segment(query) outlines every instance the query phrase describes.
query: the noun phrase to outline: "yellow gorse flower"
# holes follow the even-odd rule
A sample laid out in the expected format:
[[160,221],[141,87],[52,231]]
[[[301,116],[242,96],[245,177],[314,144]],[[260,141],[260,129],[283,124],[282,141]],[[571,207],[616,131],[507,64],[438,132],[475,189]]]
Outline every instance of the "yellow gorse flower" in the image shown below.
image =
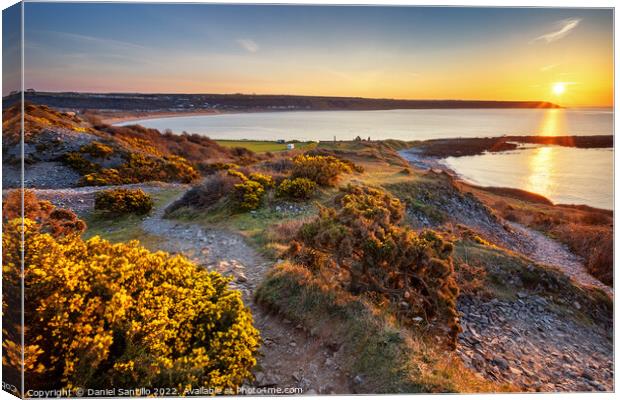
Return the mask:
[[[260,339],[249,310],[243,304],[240,293],[229,288],[227,278],[196,266],[183,257],[148,251],[135,242],[112,244],[98,237],[85,241],[78,236],[57,239],[36,229],[36,222],[26,219],[24,225],[25,286],[26,290],[25,362],[27,388],[50,387],[175,387],[181,390],[186,387],[201,386],[225,389],[236,387],[250,377]],[[5,294],[17,293],[20,283],[20,243],[21,219],[16,219],[5,224],[3,238],[3,270],[5,274]],[[20,362],[20,346],[5,335],[3,366],[17,368]],[[11,321],[12,302],[3,302],[3,311]]]

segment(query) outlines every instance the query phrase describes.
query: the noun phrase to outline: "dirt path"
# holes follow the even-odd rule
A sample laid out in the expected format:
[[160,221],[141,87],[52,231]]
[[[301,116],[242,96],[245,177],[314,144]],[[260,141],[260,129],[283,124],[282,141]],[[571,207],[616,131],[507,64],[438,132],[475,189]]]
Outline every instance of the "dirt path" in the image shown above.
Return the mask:
[[[154,194],[162,190],[170,189],[187,190],[191,186],[187,184],[157,182],[144,183],[106,186],[96,186],[56,189],[43,189],[39,188],[33,189],[27,189],[34,192],[39,199],[50,201],[58,207],[70,209],[80,216],[82,216],[93,211],[94,205],[95,194],[100,191],[110,189],[141,189],[150,194]],[[3,193],[8,191],[4,189]]]
[[516,223],[512,222],[507,222],[516,234],[520,236],[522,242],[527,244],[528,250],[522,253],[538,263],[550,265],[558,268],[575,281],[582,285],[596,287],[602,289],[613,299],[613,289],[598,280],[588,273],[582,261],[564,245],[539,232]]
[[300,388],[307,394],[350,393],[348,379],[339,369],[336,357],[321,341],[309,335],[298,326],[294,326],[291,322],[268,313],[254,302],[253,295],[257,287],[272,264],[262,258],[254,249],[247,245],[243,237],[234,233],[217,229],[205,229],[195,224],[175,222],[162,218],[165,206],[151,214],[143,223],[143,229],[148,233],[162,237],[161,249],[173,253],[182,253],[197,264],[226,275],[232,275],[235,279],[230,285],[242,291],[245,303],[250,307],[257,327],[260,331],[263,340],[254,385],[258,387]]

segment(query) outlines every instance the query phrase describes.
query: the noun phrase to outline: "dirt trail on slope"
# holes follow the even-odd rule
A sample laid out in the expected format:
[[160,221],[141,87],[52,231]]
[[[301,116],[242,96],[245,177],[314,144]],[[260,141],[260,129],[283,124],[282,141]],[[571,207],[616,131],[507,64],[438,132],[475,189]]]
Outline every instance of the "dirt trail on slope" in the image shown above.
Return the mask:
[[522,253],[538,263],[554,266],[558,268],[565,274],[581,285],[595,287],[601,289],[613,299],[613,288],[606,285],[588,273],[581,259],[573,253],[564,245],[535,230],[513,222],[506,222],[520,238],[522,242],[526,242],[527,250]]
[[260,331],[263,342],[255,375],[257,380],[250,386],[265,388],[301,388],[305,394],[352,393],[349,389],[349,380],[339,368],[337,356],[318,339],[309,335],[298,326],[294,326],[291,322],[269,313],[256,303],[253,298],[254,292],[272,265],[246,243],[243,237],[234,233],[218,229],[206,229],[195,224],[174,221],[163,219],[163,214],[166,207],[153,211],[143,222],[143,228],[146,232],[163,238],[160,249],[172,253],[181,253],[197,264],[226,275],[231,275],[235,278],[231,285],[242,292],[245,304],[251,309],[256,326]]

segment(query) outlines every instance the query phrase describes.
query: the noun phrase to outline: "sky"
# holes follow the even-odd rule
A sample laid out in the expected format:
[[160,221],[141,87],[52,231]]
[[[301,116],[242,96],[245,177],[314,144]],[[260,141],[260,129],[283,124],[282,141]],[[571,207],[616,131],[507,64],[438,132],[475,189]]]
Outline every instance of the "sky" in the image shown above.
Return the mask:
[[352,96],[381,98],[430,99],[538,100],[570,106],[610,106],[613,102],[613,14],[611,9],[479,8],[221,5],[179,4],[113,4],[25,3],[25,87],[43,91],[133,92],[164,93],[238,93]]

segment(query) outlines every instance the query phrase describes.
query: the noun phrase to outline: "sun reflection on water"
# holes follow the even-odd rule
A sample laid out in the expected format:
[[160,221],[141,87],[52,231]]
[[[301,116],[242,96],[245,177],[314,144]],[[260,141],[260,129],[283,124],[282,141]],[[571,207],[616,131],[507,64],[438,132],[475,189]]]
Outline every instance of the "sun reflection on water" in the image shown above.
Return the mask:
[[543,146],[533,150],[535,152],[529,160],[528,169],[527,190],[548,197],[551,195],[554,184],[552,176],[552,172],[554,167],[554,147]]
[[[554,148],[549,146],[542,146],[535,149],[533,154],[529,161],[528,166],[527,190],[548,197],[552,195],[553,188],[555,184],[552,177],[552,172],[555,166]],[[566,120],[565,110],[561,109],[550,109],[545,111],[539,133],[540,136],[560,136],[565,134]]]
[[539,135],[544,136],[561,136],[566,134],[566,114],[564,109],[549,109],[545,111],[541,125]]

